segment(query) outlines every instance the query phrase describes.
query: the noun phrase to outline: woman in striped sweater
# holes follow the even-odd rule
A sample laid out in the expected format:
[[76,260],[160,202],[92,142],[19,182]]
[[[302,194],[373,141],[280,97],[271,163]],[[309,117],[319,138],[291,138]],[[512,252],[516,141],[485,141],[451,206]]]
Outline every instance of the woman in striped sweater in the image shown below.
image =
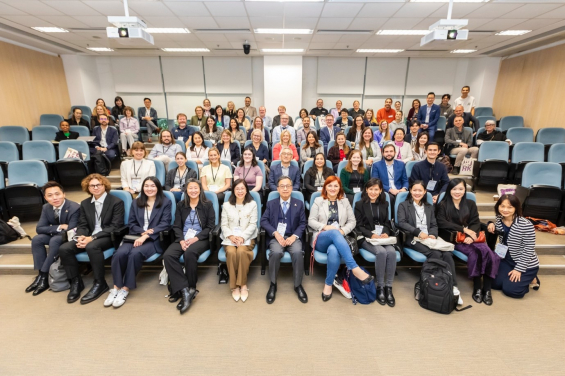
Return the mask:
[[534,289],[538,289],[540,283],[537,276],[539,269],[539,261],[535,249],[535,231],[533,226],[526,218],[522,217],[521,204],[517,197],[513,195],[502,195],[495,206],[496,222],[488,224],[488,232],[499,234],[499,243],[496,247],[496,251],[502,259],[499,266],[498,273],[492,287],[497,290],[501,290],[506,295],[513,298],[522,298],[529,290],[529,285],[534,282]]

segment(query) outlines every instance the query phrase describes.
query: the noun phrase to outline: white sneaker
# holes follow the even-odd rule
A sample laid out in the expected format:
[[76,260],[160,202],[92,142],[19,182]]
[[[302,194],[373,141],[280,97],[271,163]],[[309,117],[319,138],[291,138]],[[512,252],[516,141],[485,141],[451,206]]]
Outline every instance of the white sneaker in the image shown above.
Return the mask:
[[112,304],[114,308],[118,308],[122,306],[125,302],[128,295],[129,295],[129,291],[127,291],[123,289],[122,289],[118,291],[117,296]]
[[455,285],[453,288],[453,294],[457,296],[458,296],[458,305],[462,305],[463,303],[463,301],[459,290]]
[[109,292],[109,294],[107,298],[104,302],[104,306],[107,307],[113,306],[112,305],[118,293],[118,290],[114,289],[110,289]]
[[351,299],[351,293],[345,289],[345,288],[342,283],[339,282],[336,277],[336,279],[334,279],[333,286],[335,286],[342,294],[342,295],[348,299]]

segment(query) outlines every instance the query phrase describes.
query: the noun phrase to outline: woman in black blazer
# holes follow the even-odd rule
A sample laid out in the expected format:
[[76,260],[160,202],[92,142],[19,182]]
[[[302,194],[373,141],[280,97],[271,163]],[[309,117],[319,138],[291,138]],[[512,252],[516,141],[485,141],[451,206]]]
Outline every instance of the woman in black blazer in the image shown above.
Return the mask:
[[89,123],[86,119],[82,118],[82,110],[79,108],[74,108],[72,115],[67,121],[70,125],[76,125],[89,127]]
[[324,185],[326,179],[330,176],[335,175],[332,169],[326,166],[326,159],[323,153],[317,153],[314,159],[314,162],[310,168],[305,172],[304,179],[304,188],[303,192],[306,203],[310,201],[311,196],[314,192],[321,191]]
[[70,126],[68,122],[64,120],[60,122],[60,128],[61,130],[56,133],[55,140],[56,141],[68,140],[73,139],[78,139],[80,133],[76,132],[70,131]]
[[118,308],[124,304],[130,291],[136,288],[136,276],[141,269],[143,261],[155,254],[163,252],[159,240],[159,233],[170,228],[172,216],[172,202],[164,196],[162,187],[158,179],[154,177],[148,177],[144,179],[139,197],[132,202],[128,220],[129,236],[139,236],[134,242],[125,240],[115,253],[112,259],[112,272],[114,283],[114,288],[110,290],[108,297],[104,303],[105,308],[111,306]]
[[227,129],[222,132],[221,138],[221,142],[216,145],[216,146],[220,153],[220,160],[229,160],[234,167],[239,163],[241,151],[239,142],[232,142],[232,133]]
[[447,263],[453,276],[454,291],[454,295],[459,295],[459,300],[458,304],[462,304],[463,302],[458,289],[454,263],[452,253],[448,252],[431,249],[425,245],[415,240],[414,237],[422,239],[430,238],[435,240],[438,236],[438,229],[433,206],[426,199],[427,192],[424,184],[422,180],[418,180],[411,182],[407,199],[398,205],[397,220],[398,226],[407,233],[406,240],[404,246],[412,249],[422,254],[428,258],[438,259]]
[[396,269],[396,249],[391,245],[374,245],[368,242],[365,238],[378,239],[388,238],[392,236],[392,226],[388,217],[388,210],[389,205],[386,199],[381,179],[371,178],[365,185],[361,198],[355,205],[354,212],[357,223],[356,228],[363,235],[362,239],[358,240],[358,246],[368,251],[376,256],[375,263],[375,272],[377,281],[377,294],[376,299],[378,303],[382,305],[387,304],[391,307],[395,307],[395,299],[392,293],[392,285]]
[[455,178],[448,183],[444,198],[437,206],[437,219],[438,227],[452,232],[460,232],[466,235],[464,242],[455,244],[455,249],[468,256],[468,277],[473,280],[474,285],[472,297],[475,302],[479,304],[483,302],[487,305],[492,305],[491,286],[499,268],[500,258],[489,247],[486,242],[479,243],[474,242],[480,234],[481,224],[477,207],[474,201],[466,199],[466,183],[464,179]]
[[177,152],[175,159],[178,167],[169,170],[166,175],[165,184],[165,191],[171,191],[174,195],[177,203],[180,201],[182,193],[189,179],[197,179],[198,177],[197,172],[186,165],[187,158],[185,152]]
[[[180,297],[181,301],[177,306],[181,314],[187,311],[192,301],[198,293],[196,289],[197,277],[197,261],[200,255],[210,249],[209,236],[215,225],[215,214],[212,202],[207,200],[199,180],[188,179],[184,200],[177,204],[173,229],[175,238],[174,243],[169,246],[164,255],[164,263],[171,285],[171,293],[170,302],[176,302]],[[183,255],[185,272],[179,259]]]

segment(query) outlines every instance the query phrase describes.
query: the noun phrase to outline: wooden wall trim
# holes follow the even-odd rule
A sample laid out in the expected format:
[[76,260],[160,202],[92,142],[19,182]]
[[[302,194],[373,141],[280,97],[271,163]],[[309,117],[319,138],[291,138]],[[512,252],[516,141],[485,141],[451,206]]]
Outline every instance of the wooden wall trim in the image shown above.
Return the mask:
[[29,128],[39,125],[40,114],[59,114],[67,118],[70,107],[70,101],[64,69],[61,57],[49,55],[0,41],[0,101],[2,109],[2,116],[0,116],[0,126],[7,125],[20,125]]

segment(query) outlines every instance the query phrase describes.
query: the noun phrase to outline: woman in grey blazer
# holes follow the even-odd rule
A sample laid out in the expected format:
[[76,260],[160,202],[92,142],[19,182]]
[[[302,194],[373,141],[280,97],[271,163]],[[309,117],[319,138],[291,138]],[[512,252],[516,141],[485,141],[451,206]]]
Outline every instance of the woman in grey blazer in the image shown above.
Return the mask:
[[303,147],[300,148],[300,162],[303,166],[305,162],[309,160],[313,160],[315,156],[319,153],[324,153],[323,146],[319,143],[317,135],[315,131],[310,131],[306,137],[306,142]]
[[177,204],[180,200],[183,192],[185,191],[186,183],[191,178],[198,179],[197,172],[186,165],[187,158],[184,152],[178,152],[175,156],[175,160],[178,166],[178,167],[169,170],[166,175],[165,184],[165,190],[172,192],[175,197]]
[[410,184],[408,198],[398,206],[397,219],[398,225],[406,234],[405,246],[421,253],[429,259],[438,259],[447,263],[453,276],[454,294],[459,296],[459,304],[463,304],[457,285],[457,281],[452,253],[447,251],[442,251],[431,249],[427,246],[415,240],[415,237],[423,240],[428,238],[435,239],[438,237],[438,229],[434,209],[432,204],[428,203],[426,198],[427,192],[423,181],[419,180],[415,180]]
[[363,160],[366,166],[370,169],[373,163],[381,160],[382,156],[381,149],[376,141],[373,140],[373,133],[371,128],[368,127],[363,130],[361,141],[355,147],[360,150],[362,154]]
[[308,220],[308,228],[314,232],[312,244],[313,249],[320,252],[327,253],[327,271],[322,297],[323,302],[330,300],[332,296],[332,288],[335,275],[339,269],[341,258],[345,261],[347,268],[364,284],[370,283],[374,278],[359,267],[353,258],[349,245],[344,237],[352,232],[357,224],[350,204],[344,193],[340,179],[335,176],[329,176],[325,182],[320,197],[316,198],[312,206]]

